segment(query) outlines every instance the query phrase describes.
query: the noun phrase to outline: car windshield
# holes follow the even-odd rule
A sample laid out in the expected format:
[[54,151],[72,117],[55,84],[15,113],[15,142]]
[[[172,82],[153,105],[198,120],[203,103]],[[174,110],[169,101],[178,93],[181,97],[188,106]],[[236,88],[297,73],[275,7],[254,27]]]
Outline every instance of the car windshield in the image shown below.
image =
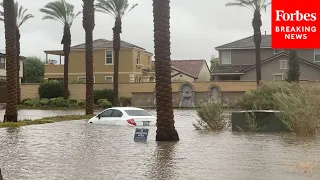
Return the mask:
[[144,110],[125,110],[126,113],[130,116],[153,116],[151,114]]

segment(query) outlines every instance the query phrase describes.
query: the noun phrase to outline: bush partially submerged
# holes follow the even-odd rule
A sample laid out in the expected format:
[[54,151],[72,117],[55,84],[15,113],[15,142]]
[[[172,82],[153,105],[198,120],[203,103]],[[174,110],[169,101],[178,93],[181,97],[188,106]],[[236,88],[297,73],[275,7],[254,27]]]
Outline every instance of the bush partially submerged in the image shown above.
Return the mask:
[[217,130],[221,130],[226,127],[226,122],[223,117],[223,106],[221,103],[210,101],[212,102],[198,104],[199,105],[196,111],[199,118],[198,120],[197,118],[197,123],[193,123],[193,126],[198,130],[210,130],[214,131]]
[[257,90],[252,90],[245,93],[236,103],[236,107],[246,110],[252,110],[255,106],[257,110],[279,110],[279,104],[275,102],[274,95],[275,94],[279,93],[288,94],[292,91],[300,90],[301,88],[298,84],[279,81],[274,81],[270,82],[266,82],[261,85],[261,87]]
[[295,90],[291,92],[286,94],[282,93],[278,93],[274,95],[275,103],[279,104],[279,108],[281,112],[278,114],[279,118],[291,131],[304,136],[313,135],[316,133],[318,125],[320,125],[320,105],[319,88],[313,87],[309,88],[305,87],[299,90]]
[[304,84],[290,83],[283,81],[276,81],[272,82],[263,83],[260,89],[247,92],[246,94],[237,101],[238,108],[249,110],[255,109],[258,110],[278,110],[282,113],[277,113],[280,119],[288,128],[288,129],[297,134],[306,135],[312,135],[316,133],[317,128],[320,124],[320,89],[319,85],[309,84]]

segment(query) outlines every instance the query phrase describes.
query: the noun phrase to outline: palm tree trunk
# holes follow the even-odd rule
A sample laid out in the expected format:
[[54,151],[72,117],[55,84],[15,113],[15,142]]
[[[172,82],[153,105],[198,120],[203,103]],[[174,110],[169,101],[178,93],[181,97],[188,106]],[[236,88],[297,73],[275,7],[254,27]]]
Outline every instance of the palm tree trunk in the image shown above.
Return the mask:
[[93,114],[94,112],[94,107],[93,86],[94,82],[93,73],[93,31],[95,24],[94,19],[95,21],[94,14],[94,0],[83,0],[83,26],[85,30],[86,46],[86,114]]
[[5,35],[6,43],[6,70],[7,80],[6,84],[7,90],[7,96],[6,109],[4,117],[4,121],[7,122],[17,122],[17,82],[17,63],[16,40],[16,21],[14,9],[14,1],[12,0],[6,0],[3,2],[4,12]]
[[17,83],[18,81],[17,86],[17,104],[19,104],[21,100],[21,96],[20,81],[20,32],[17,26],[16,33],[17,31],[16,35],[16,39],[17,61]]
[[252,21],[252,25],[254,30],[254,41],[255,45],[256,61],[256,79],[257,85],[259,88],[261,81],[261,56],[260,52],[261,38],[261,25],[262,27],[261,15],[260,10],[255,10],[254,15],[254,17]]
[[156,141],[179,141],[179,136],[175,128],[174,123],[173,107],[172,96],[171,75],[170,40],[170,9],[169,0],[153,0],[154,31],[155,57],[155,63],[156,85],[156,98],[157,118],[157,122]]
[[3,180],[2,172],[1,171],[1,167],[0,169],[0,180]]
[[119,106],[119,102],[118,87],[119,81],[118,83],[119,69],[119,55],[121,39],[120,38],[120,34],[122,31],[121,18],[119,17],[117,17],[115,23],[115,25],[113,29],[113,39],[114,57],[114,74],[113,81],[114,89],[113,87],[114,95],[114,106]]
[[64,59],[64,99],[68,99],[69,95],[68,86],[68,76],[69,58],[71,42],[71,35],[70,28],[68,24],[65,24],[64,27],[64,33],[63,38],[61,42],[62,45],[63,43]]

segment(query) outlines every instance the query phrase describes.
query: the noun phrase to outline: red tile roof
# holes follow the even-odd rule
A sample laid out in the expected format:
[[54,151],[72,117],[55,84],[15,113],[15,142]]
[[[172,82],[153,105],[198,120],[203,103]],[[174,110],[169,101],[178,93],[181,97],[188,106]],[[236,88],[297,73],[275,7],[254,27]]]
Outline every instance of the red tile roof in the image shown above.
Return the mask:
[[198,77],[203,66],[204,64],[209,69],[207,64],[205,60],[172,60],[171,63],[172,68],[185,74],[189,75],[194,78],[198,78]]

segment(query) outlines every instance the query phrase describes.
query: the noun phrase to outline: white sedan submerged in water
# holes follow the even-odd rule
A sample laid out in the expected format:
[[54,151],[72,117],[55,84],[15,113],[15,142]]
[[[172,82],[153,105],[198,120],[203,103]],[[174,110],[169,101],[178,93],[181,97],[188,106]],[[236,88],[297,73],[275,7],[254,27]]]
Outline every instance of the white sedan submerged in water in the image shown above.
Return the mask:
[[132,107],[115,107],[113,108],[109,108],[101,112],[97,115],[89,119],[88,123],[98,124],[117,125],[141,126],[152,126],[156,125],[156,117],[152,115],[144,109]]

